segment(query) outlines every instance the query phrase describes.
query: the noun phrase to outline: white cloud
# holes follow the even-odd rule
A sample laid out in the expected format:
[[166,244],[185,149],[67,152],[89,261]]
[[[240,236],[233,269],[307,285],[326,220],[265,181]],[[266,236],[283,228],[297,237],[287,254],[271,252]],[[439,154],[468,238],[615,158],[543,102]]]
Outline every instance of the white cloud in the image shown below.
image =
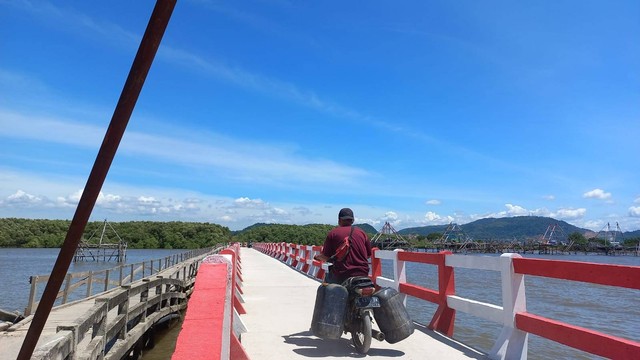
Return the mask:
[[283,216],[288,215],[288,212],[286,210],[279,208],[275,207],[270,209],[265,213],[267,213],[274,216]]
[[544,199],[552,201],[555,200],[555,196],[553,195],[546,195],[542,197],[544,198]]
[[429,211],[424,215],[424,219],[426,223],[431,225],[438,224],[446,224],[450,223],[454,221],[454,218],[450,216],[442,216],[437,214],[437,213]]
[[17,190],[17,192],[13,194],[8,196],[6,200],[6,203],[17,206],[27,206],[34,205],[38,204],[42,202],[42,198],[25,192],[22,190]]
[[313,214],[313,211],[307,207],[303,206],[296,206],[298,207],[293,207],[292,210],[293,211],[301,216],[308,216]]
[[[390,224],[395,227],[396,227],[400,226],[403,222],[399,217],[397,213],[393,211],[388,211],[382,216],[378,218],[376,219],[378,220],[373,220],[371,225],[373,226],[388,222]],[[366,221],[365,219],[359,218],[357,219],[359,222]]]
[[529,215],[530,213],[531,212],[521,206],[509,204],[505,204],[506,208],[507,206],[507,210],[506,212],[507,216],[520,216]]
[[527,209],[521,206],[517,205],[509,204],[505,204],[506,210],[495,213],[477,215],[477,214],[470,216],[469,221],[472,221],[484,218],[492,217],[495,218],[505,217],[522,216],[549,216],[553,217],[555,215],[546,208],[531,209]]
[[635,199],[634,202],[635,203],[639,203],[640,205],[640,197],[639,197]]
[[117,203],[121,201],[122,197],[118,195],[108,194],[105,195],[103,192],[100,192],[98,197],[97,200],[96,204],[101,205],[107,205],[113,203]]
[[[364,169],[324,159],[311,159],[297,153],[297,147],[291,144],[275,145],[259,143],[228,137],[198,129],[178,134],[162,135],[130,131],[122,142],[119,152],[121,154],[156,160],[169,164],[176,164],[199,170],[206,167],[210,172],[222,174],[236,181],[241,180],[255,184],[257,182],[279,182],[295,180],[300,184],[338,184],[342,187],[354,184],[372,174]],[[16,139],[30,139],[63,145],[94,149],[104,135],[105,129],[100,126],[77,122],[64,118],[48,117],[20,114],[10,110],[0,108],[0,136]]]
[[426,201],[426,204],[429,205],[440,205],[441,203],[441,201],[436,199],[434,199]]
[[398,216],[396,212],[390,211],[388,212],[386,212],[381,218],[382,220],[392,222],[398,220]]
[[582,227],[593,230],[593,231],[597,231],[602,228],[602,227],[604,223],[602,220],[589,220],[584,222],[583,222],[581,226]]
[[[190,198],[178,201],[167,199],[161,199],[151,196],[125,196],[100,192],[96,201],[93,214],[99,213],[105,216],[112,216],[118,218],[123,214],[126,218],[150,215],[158,215],[180,216],[186,214],[204,215],[200,206],[201,200]],[[68,210],[76,208],[82,193],[82,189],[65,196],[58,196],[53,199],[40,195],[33,195],[19,189],[17,192],[0,200],[0,207],[4,212],[11,213],[20,208],[30,208],[40,211],[48,211],[55,215],[47,218],[58,218],[63,215],[68,217]]]
[[224,215],[217,218],[218,220],[225,223],[232,222],[236,221],[236,219],[232,218],[233,217],[226,215]]
[[242,198],[235,199],[234,202],[234,206],[240,208],[263,209],[268,207],[269,205],[262,200],[260,199],[253,199],[253,200],[247,197],[240,197]]
[[567,209],[560,209],[556,212],[554,217],[564,220],[577,219],[584,217],[587,211],[585,208],[581,208],[575,209],[569,208]]
[[41,116],[21,114],[8,109],[4,109],[0,108],[0,135],[12,138],[36,140],[83,147],[95,149],[100,142],[106,130],[94,125],[78,123],[68,119],[46,116]]
[[594,189],[583,194],[584,199],[585,198],[590,198],[603,200],[607,200],[611,198],[611,193],[608,193],[601,189]]
[[640,217],[640,206],[636,207],[630,207],[629,210],[629,216],[634,217]]

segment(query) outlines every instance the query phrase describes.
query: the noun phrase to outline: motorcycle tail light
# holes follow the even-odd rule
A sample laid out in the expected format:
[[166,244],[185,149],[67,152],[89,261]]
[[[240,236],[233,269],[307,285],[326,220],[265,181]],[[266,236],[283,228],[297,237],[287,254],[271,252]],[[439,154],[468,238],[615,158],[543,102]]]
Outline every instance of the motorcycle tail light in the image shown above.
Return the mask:
[[361,295],[364,296],[371,296],[373,294],[375,289],[373,288],[363,288],[365,289],[361,289]]

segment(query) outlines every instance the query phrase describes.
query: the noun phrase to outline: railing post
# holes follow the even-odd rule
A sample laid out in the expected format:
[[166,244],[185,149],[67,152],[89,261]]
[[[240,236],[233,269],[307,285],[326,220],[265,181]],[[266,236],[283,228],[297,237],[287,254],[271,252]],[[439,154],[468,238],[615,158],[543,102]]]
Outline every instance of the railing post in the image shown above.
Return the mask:
[[73,274],[69,273],[65,276],[65,288],[64,288],[62,304],[64,304],[67,302],[72,280],[72,275]]
[[287,246],[285,242],[281,242],[283,243],[280,243],[280,247],[278,259],[281,261],[286,262]]
[[122,265],[120,265],[119,268],[119,284],[117,285],[122,286],[123,284],[123,270],[124,266]]
[[127,338],[129,317],[130,296],[130,292],[131,286],[129,285],[124,285],[120,287],[125,290],[127,295],[126,300],[122,303],[118,305],[118,315],[121,315],[125,317],[123,329],[118,333],[118,338],[123,340]]
[[241,297],[236,288],[238,279],[237,268],[238,254],[232,248],[228,248],[221,251],[220,255],[231,255],[232,287],[233,305],[236,310],[239,314],[246,314],[244,307],[241,302],[242,297]]
[[107,318],[109,310],[108,307],[108,301],[104,301],[105,299],[96,298],[96,303],[101,304],[101,309],[93,324],[92,329],[92,333],[91,338],[94,339],[99,336],[100,340],[100,350],[99,359],[103,359],[106,351],[106,347],[107,343],[106,339],[107,333]]
[[312,246],[308,245],[307,245],[303,247],[303,256],[302,260],[303,260],[302,272],[306,274],[308,274],[310,267],[312,259]]
[[521,255],[508,253],[500,256],[500,265],[502,289],[503,317],[503,326],[501,332],[489,354],[491,359],[519,359],[523,360],[527,359],[528,345],[528,333],[516,328],[515,323],[515,315],[519,312],[526,312],[526,300],[524,279],[524,275],[515,273],[513,266],[513,258],[521,258]]
[[[406,283],[406,276],[405,261],[399,259],[398,253],[405,250],[399,249],[394,249],[395,255],[393,260],[394,270],[394,286],[396,287],[395,291],[399,291],[399,287],[401,283]],[[406,294],[401,293],[401,297],[403,302],[403,305],[406,306]]]
[[285,246],[286,251],[285,252],[285,256],[284,260],[285,264],[290,265],[291,263],[291,259],[293,251],[292,244],[288,243]]
[[[316,269],[315,272],[315,277],[321,281],[322,282],[324,282],[326,271],[324,268],[324,262],[321,262],[317,260],[313,260],[313,256],[312,259],[312,263]],[[317,251],[317,253],[321,253],[321,247],[318,247],[316,251],[315,249],[313,255],[315,256]]]
[[455,293],[454,268],[446,265],[446,256],[453,254],[449,251],[443,251],[439,253],[438,268],[438,282],[439,284],[438,307],[428,327],[429,329],[437,331],[451,337],[453,336],[455,317],[455,310],[449,307],[447,303],[447,296],[456,294]]
[[376,253],[380,250],[377,248],[373,248],[372,250],[371,265],[371,277],[373,282],[377,284],[377,277],[381,276],[382,274],[382,266],[381,259],[376,257]]
[[93,271],[89,271],[89,274],[87,280],[87,284],[86,297],[87,297],[91,296],[92,292],[93,276]]
[[110,274],[110,269],[107,269],[105,272],[104,290],[105,291],[109,290],[108,289]]
[[[150,279],[146,278],[145,278],[141,280],[143,281],[141,282],[145,283],[145,289],[140,292],[140,303],[145,303],[144,308],[147,309],[147,304],[149,297],[149,285]],[[146,321],[146,317],[147,311],[142,311],[141,316],[140,322],[144,322]]]
[[31,276],[30,278],[30,282],[31,286],[28,304],[26,309],[25,310],[25,316],[27,316],[31,315],[34,310],[33,308],[34,306],[37,289],[37,286],[39,277],[37,276]]

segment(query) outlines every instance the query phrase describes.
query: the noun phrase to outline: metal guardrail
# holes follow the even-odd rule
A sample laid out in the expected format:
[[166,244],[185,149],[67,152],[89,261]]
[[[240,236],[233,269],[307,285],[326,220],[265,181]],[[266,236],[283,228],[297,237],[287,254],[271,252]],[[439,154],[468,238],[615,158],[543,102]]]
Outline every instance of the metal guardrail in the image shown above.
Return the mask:
[[[65,278],[62,289],[58,293],[56,297],[57,306],[98,295],[115,288],[158,273],[187,260],[207,253],[216,252],[224,248],[220,247],[194,250],[161,258],[130,264],[126,264],[107,269],[83,272],[68,273]],[[34,313],[39,303],[36,299],[44,286],[48,282],[50,275],[36,275],[30,277],[31,288],[28,303],[23,315],[28,316]]]

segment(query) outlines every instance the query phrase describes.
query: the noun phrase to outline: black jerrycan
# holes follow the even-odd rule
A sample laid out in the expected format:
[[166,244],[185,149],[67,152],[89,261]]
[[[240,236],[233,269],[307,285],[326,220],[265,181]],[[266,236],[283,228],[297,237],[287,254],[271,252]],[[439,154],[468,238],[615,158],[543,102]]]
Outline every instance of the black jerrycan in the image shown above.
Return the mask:
[[402,295],[392,288],[384,288],[373,294],[380,299],[381,306],[378,308],[374,308],[374,317],[380,329],[384,334],[385,340],[391,344],[396,343],[410,336],[414,331],[414,325],[402,301]]
[[312,320],[311,329],[312,333],[316,336],[323,339],[337,339],[341,337],[343,329],[344,318],[347,310],[348,292],[346,288],[338,284],[328,284],[324,283],[318,287],[314,309]]

